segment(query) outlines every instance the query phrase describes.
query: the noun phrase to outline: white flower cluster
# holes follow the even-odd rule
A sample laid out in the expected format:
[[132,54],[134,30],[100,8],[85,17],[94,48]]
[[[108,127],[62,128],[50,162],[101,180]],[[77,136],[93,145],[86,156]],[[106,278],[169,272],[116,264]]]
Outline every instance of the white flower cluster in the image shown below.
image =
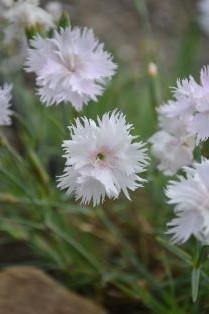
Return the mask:
[[44,28],[44,29],[48,29],[55,26],[54,23],[58,22],[62,15],[63,7],[61,3],[56,1],[47,1],[45,9],[41,8],[39,0],[0,0],[0,17],[6,20],[10,23],[21,28],[25,27],[40,26]]
[[103,49],[103,44],[99,43],[97,38],[94,37],[93,31],[86,28],[83,29],[77,28],[72,29],[69,27],[58,32],[55,32],[53,38],[49,38],[45,39],[39,36],[31,41],[31,49],[29,49],[26,65],[27,72],[35,72],[37,76],[38,93],[42,102],[49,106],[55,104],[71,102],[74,108],[79,111],[91,100],[97,101],[97,97],[103,93],[103,87],[106,83],[108,79],[112,77],[116,70],[116,66],[112,61],[111,55]]
[[10,103],[12,97],[11,95],[11,91],[13,86],[10,84],[5,84],[1,87],[0,88],[0,124],[1,126],[5,125],[9,125],[11,124],[11,120],[10,115],[11,117],[12,112],[10,109],[11,104]]
[[158,162],[158,169],[166,175],[170,176],[175,174],[178,170],[187,165],[191,164],[193,160],[193,151],[195,147],[195,137],[187,133],[186,127],[184,121],[178,119],[166,118],[163,114],[159,114],[159,126],[160,130],[155,133],[149,140],[151,144],[151,152]]
[[114,111],[111,113],[104,114],[101,119],[97,117],[97,123],[94,121],[85,117],[81,119],[76,119],[75,125],[70,127],[71,135],[71,140],[65,141],[63,145],[65,150],[66,166],[64,171],[64,175],[59,178],[59,187],[62,189],[67,189],[67,194],[75,193],[76,199],[81,199],[81,203],[88,204],[92,198],[94,206],[104,201],[105,195],[111,198],[118,198],[121,191],[129,198],[128,189],[132,191],[142,185],[143,179],[137,174],[143,172],[148,162],[147,160],[146,149],[142,142],[132,142],[136,138],[130,134],[132,125],[126,123],[125,117],[121,112]]
[[[38,0],[0,0],[0,17],[7,21],[9,25],[5,32],[5,42],[12,42],[18,38],[23,41],[24,52],[27,49],[27,57],[25,63],[25,71],[36,73],[36,81],[41,102],[48,106],[70,102],[78,112],[91,100],[95,101],[102,94],[107,83],[116,72],[117,66],[113,61],[111,54],[104,50],[104,45],[99,42],[91,29],[85,29],[67,27],[63,29],[54,29],[49,39],[47,35],[48,30],[55,28],[62,15],[62,6],[57,2],[47,3],[45,10],[40,7]],[[151,147],[151,151],[158,161],[158,169],[166,175],[174,175],[182,168],[186,176],[179,175],[176,181],[170,181],[165,192],[169,203],[173,205],[176,216],[167,225],[167,234],[172,235],[172,243],[184,243],[193,235],[203,243],[209,244],[209,160],[203,158],[200,163],[194,162],[193,154],[195,147],[209,138],[209,67],[203,67],[200,74],[200,81],[196,82],[192,76],[177,82],[177,86],[173,91],[173,99],[158,108],[158,130],[149,140]],[[115,109],[112,113],[106,113],[95,121],[86,117],[77,118],[74,125],[69,126],[71,138],[63,143],[65,163],[64,173],[58,178],[58,188],[67,190],[67,195],[73,195],[84,204],[88,204],[92,201],[94,206],[104,202],[105,197],[112,199],[117,199],[122,192],[130,200],[129,191],[134,191],[146,181],[139,175],[145,170],[148,163],[147,150],[144,143],[136,141],[136,136],[131,135],[132,125],[127,123],[124,115]],[[0,125],[11,125],[11,113],[10,107],[12,85],[5,84],[0,90]],[[44,30],[46,36],[36,35],[30,42],[30,48],[28,48],[24,31],[32,27]],[[203,0],[200,6],[201,14],[207,8],[209,14],[209,1]],[[156,67],[150,63],[150,75],[156,75]],[[206,16],[202,20],[201,24],[207,26]]]
[[183,169],[187,177],[181,176],[178,177],[178,181],[171,181],[166,190],[166,194],[168,198],[168,203],[176,206],[174,210],[176,214],[176,218],[172,219],[167,225],[168,229],[167,233],[172,235],[172,243],[183,243],[187,241],[192,234],[203,243],[209,244],[209,160],[204,159],[201,163],[194,163],[194,167],[187,167]]
[[4,20],[4,29],[2,29],[3,41],[3,45],[8,48],[9,53],[7,57],[0,62],[0,69],[4,72],[15,71],[23,66],[27,53],[28,44],[27,39],[25,35],[26,30],[30,32],[33,28],[38,30],[42,32],[46,32],[50,29],[55,28],[57,23],[61,17],[63,8],[61,4],[55,1],[47,2],[45,9],[41,8],[38,0],[0,0],[0,22]]
[[202,67],[200,74],[200,82],[196,82],[192,76],[187,79],[177,80],[177,86],[173,91],[174,98],[158,108],[159,130],[148,140],[151,144],[151,151],[159,163],[158,168],[166,175],[174,175],[179,170],[183,168],[185,175],[178,176],[176,181],[170,181],[167,187],[166,192],[169,204],[175,205],[174,211],[177,216],[167,224],[168,229],[167,234],[172,235],[172,243],[184,243],[193,235],[203,243],[209,244],[209,166],[209,160],[204,159],[199,163],[195,162],[193,154],[195,147],[205,141],[209,138],[209,67]]
[[167,117],[176,119],[177,118],[181,120],[185,123],[188,133],[195,136],[197,144],[208,139],[209,137],[209,130],[208,126],[209,120],[209,67],[202,67],[200,75],[200,83],[197,83],[191,75],[188,79],[186,79],[177,82],[177,87],[174,91],[174,100],[170,101],[166,104],[161,107],[159,111]]
[[12,6],[5,12],[5,18],[13,25],[13,29],[20,30],[20,28],[26,28],[34,26],[39,26],[43,27],[47,29],[54,27],[54,24],[52,16],[47,12],[39,6],[39,1],[37,0],[19,0],[15,2],[14,2]]
[[[64,170],[64,174],[60,177],[58,186],[62,189],[67,189],[67,194],[75,194],[76,199],[80,199],[82,203],[88,204],[92,200],[94,206],[104,201],[105,196],[116,199],[122,191],[129,199],[129,190],[134,191],[145,181],[138,174],[144,171],[148,161],[146,150],[142,142],[135,142],[135,137],[130,134],[132,125],[126,123],[125,116],[116,110],[111,113],[104,114],[101,119],[97,118],[96,122],[85,117],[76,119],[75,124],[70,127],[71,135],[71,140],[64,142],[63,146],[65,150],[66,166]],[[98,96],[102,94],[106,84],[115,73],[117,66],[112,60],[112,56],[104,50],[104,45],[99,42],[91,29],[73,28],[69,27],[53,30],[52,37],[36,35],[30,41],[25,64],[25,71],[36,73],[36,81],[41,102],[49,106],[56,104],[70,102],[78,112],[91,100],[96,101]],[[26,38],[24,42],[27,46],[26,36],[24,37],[25,30],[33,27],[47,31],[55,26],[61,16],[62,7],[56,2],[52,2],[46,5],[46,9],[49,13],[39,7],[38,0],[18,0],[5,8],[4,17],[8,22],[9,26],[6,31],[6,41],[10,42],[15,38]],[[10,87],[5,86],[0,95],[1,117],[0,124],[10,124],[9,114]]]
[[193,151],[195,146],[209,138],[209,67],[203,67],[200,74],[200,81],[198,84],[191,75],[188,79],[178,80],[177,82],[177,86],[173,91],[174,99],[169,101],[165,104],[158,108],[160,130],[152,136],[150,140],[152,152],[159,162],[158,168],[167,175],[174,175],[178,170],[184,166],[191,165],[193,160]]

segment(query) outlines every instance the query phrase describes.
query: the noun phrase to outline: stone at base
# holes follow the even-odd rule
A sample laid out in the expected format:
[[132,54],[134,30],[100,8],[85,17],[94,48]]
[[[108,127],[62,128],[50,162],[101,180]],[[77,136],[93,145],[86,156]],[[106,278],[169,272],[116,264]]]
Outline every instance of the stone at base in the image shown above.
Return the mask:
[[3,314],[105,314],[106,312],[98,306],[94,304],[90,301],[71,292],[62,287],[42,271],[31,267],[13,267],[6,269],[0,273],[0,313]]

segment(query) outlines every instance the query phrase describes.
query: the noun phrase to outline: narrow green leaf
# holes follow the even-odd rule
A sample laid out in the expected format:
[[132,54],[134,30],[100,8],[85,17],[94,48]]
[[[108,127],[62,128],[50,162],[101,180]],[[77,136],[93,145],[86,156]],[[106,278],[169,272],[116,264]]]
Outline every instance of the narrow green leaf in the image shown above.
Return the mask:
[[193,268],[191,277],[191,281],[192,295],[192,299],[194,303],[197,301],[199,286],[200,272],[200,268]]

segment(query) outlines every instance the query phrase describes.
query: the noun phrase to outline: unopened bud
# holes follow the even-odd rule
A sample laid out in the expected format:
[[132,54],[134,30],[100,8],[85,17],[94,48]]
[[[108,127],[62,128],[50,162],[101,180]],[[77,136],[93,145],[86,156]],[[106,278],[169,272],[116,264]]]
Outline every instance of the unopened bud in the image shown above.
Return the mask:
[[25,29],[25,33],[28,41],[30,40],[38,34],[39,32],[38,28],[35,26],[29,26],[31,27],[26,27]]
[[63,12],[58,24],[59,28],[63,28],[64,29],[70,26],[70,17],[67,11],[63,11]]
[[158,70],[157,66],[154,62],[150,62],[148,65],[148,74],[153,77],[154,77],[158,74]]

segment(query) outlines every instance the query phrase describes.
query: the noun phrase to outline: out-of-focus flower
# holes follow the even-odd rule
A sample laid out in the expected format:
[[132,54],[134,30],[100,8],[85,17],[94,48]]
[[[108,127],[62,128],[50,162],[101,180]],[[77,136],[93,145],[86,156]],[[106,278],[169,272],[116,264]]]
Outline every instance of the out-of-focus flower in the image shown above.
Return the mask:
[[97,101],[97,96],[101,95],[107,80],[111,78],[115,72],[116,66],[112,61],[112,56],[103,49],[103,44],[99,44],[98,40],[94,36],[93,31],[86,28],[82,30],[79,28],[72,29],[69,27],[59,32],[55,32],[54,37],[50,39],[44,39],[38,36],[30,42],[32,48],[29,50],[26,65],[26,71],[31,72],[35,72],[37,76],[38,93],[42,102],[49,106],[55,104],[71,102],[77,111],[81,110],[83,105],[87,104],[89,100]]
[[166,175],[173,175],[180,169],[185,166],[191,165],[193,158],[193,151],[195,147],[195,137],[188,134],[185,124],[179,119],[175,119],[167,118],[161,115],[159,117],[159,122],[160,130],[155,133],[149,140],[151,144],[151,152],[156,159],[159,163],[158,168],[161,171]]
[[14,1],[12,0],[0,0],[0,19],[5,18],[5,14],[9,8],[11,8],[14,3]]
[[47,12],[41,8],[39,6],[39,1],[37,0],[19,0],[6,12],[5,16],[12,26],[13,24],[13,28],[17,28],[17,31],[21,30],[19,29],[24,29],[34,27],[42,27],[47,30],[48,29],[53,27],[54,23],[51,15]]
[[188,133],[196,137],[197,144],[209,138],[209,67],[202,67],[200,75],[200,84],[196,83],[194,79],[190,75],[189,79],[185,79],[181,81],[177,81],[177,87],[174,91],[174,99],[165,104],[159,108],[159,112],[169,118],[177,118],[183,121],[186,126]]
[[187,177],[179,176],[177,181],[171,181],[168,185],[166,191],[166,195],[168,198],[168,203],[176,206],[174,210],[177,216],[167,224],[168,229],[167,234],[173,235],[171,241],[174,243],[184,243],[193,235],[203,243],[209,243],[209,160],[204,159],[201,163],[195,163],[193,167],[186,167],[184,170]]
[[11,95],[11,91],[13,86],[10,84],[4,84],[3,87],[0,87],[0,125],[9,125],[11,124],[11,120],[10,115],[11,117],[12,112],[10,109],[11,104],[10,103],[12,97]]
[[0,64],[0,70],[1,72],[6,74],[15,72],[21,69],[24,63],[26,55],[26,49],[24,43],[17,43],[17,46],[15,47],[14,48],[11,53],[10,53],[5,57],[1,59]]
[[177,87],[173,88],[173,92],[174,100],[171,100],[166,103],[159,108],[159,112],[168,117],[169,118],[173,118],[180,117],[182,118],[189,117],[194,113],[197,97],[201,88],[202,87],[198,84],[196,82],[192,76],[191,75],[188,79],[178,80],[177,81]]
[[19,30],[11,25],[5,25],[5,26],[2,30],[2,40],[1,42],[2,56],[0,60],[0,71],[4,73],[13,72],[17,71],[18,70],[23,66],[27,53],[28,46],[26,37],[22,30]]
[[198,5],[199,13],[200,11],[199,19],[198,19],[201,26],[204,31],[209,34],[209,0],[199,0]]
[[63,9],[63,5],[60,2],[56,1],[49,1],[51,2],[47,2],[45,8],[48,13],[53,17],[54,22],[58,22],[60,20],[62,13]]
[[209,137],[209,67],[203,67],[201,70],[200,77],[201,87],[198,91],[196,97],[196,102],[195,111],[192,118],[190,119],[188,129],[190,133],[196,135],[197,143],[201,142],[208,139]]
[[129,198],[128,189],[133,191],[142,185],[144,180],[138,174],[144,171],[148,161],[145,148],[143,142],[132,142],[136,138],[130,134],[132,125],[126,123],[125,117],[121,112],[113,111],[114,112],[104,114],[101,119],[97,117],[97,123],[94,121],[85,117],[80,119],[76,119],[75,125],[70,127],[72,140],[64,141],[63,146],[65,151],[66,165],[64,173],[59,179],[59,183],[58,187],[62,189],[67,189],[67,194],[75,194],[76,200],[81,199],[81,202],[85,204],[93,200],[93,206],[97,205],[101,202],[103,202],[106,194],[110,198],[118,198],[121,191]]
[[19,0],[12,3],[3,13],[3,17],[5,21],[5,26],[3,30],[3,41],[2,43],[5,51],[8,51],[8,55],[5,60],[1,60],[0,68],[4,70],[8,65],[8,71],[14,71],[22,67],[26,56],[28,47],[27,43],[27,39],[25,35],[25,31],[29,31],[34,28],[38,31],[43,30],[47,30],[52,27],[54,27],[54,24],[52,16],[44,10],[38,6],[39,2],[35,0]]

